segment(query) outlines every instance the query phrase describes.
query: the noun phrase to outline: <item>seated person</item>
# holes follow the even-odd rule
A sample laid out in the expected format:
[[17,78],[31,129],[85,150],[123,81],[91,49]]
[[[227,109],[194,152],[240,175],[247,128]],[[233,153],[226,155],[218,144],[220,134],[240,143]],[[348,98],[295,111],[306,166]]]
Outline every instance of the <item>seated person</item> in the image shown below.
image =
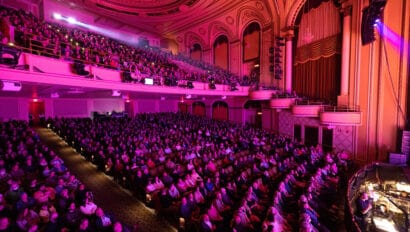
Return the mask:
[[367,221],[370,216],[371,211],[372,207],[371,201],[369,198],[367,193],[365,192],[364,191],[356,201],[357,214],[356,212],[356,214],[359,220],[358,221],[360,228],[365,232],[368,225]]

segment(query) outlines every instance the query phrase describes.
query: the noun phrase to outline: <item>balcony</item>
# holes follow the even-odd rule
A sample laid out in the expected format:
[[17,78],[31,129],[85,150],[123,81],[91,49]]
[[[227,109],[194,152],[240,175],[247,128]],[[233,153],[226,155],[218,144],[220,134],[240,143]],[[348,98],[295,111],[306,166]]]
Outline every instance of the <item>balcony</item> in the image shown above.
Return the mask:
[[323,109],[320,113],[320,120],[321,124],[336,125],[350,125],[357,126],[361,125],[362,121],[362,112],[361,112],[359,107],[358,106],[352,107],[347,107],[343,106],[333,107],[328,106],[323,108]]
[[277,95],[275,96],[270,101],[270,108],[277,109],[289,109],[294,103],[296,99],[295,97],[284,95]]
[[171,94],[191,94],[209,96],[247,96],[249,93],[249,86],[238,86],[238,91],[232,91],[230,85],[215,84],[215,89],[209,89],[209,83],[201,82],[193,82],[193,89],[172,86],[158,85],[148,85],[141,83],[126,83],[122,81],[122,72],[117,70],[93,65],[85,65],[85,70],[91,74],[86,77],[75,74],[72,69],[73,63],[68,61],[27,53],[22,53],[15,68],[9,67],[4,67],[0,66],[1,79],[5,81],[13,81],[20,82],[24,85],[28,84],[53,85],[68,86],[82,88],[84,87],[98,89],[118,90],[131,92]]
[[249,93],[249,99],[252,100],[267,100],[271,99],[273,95],[277,93],[277,90],[269,89],[259,89],[257,90],[251,90]]
[[297,100],[294,105],[293,105],[291,110],[293,115],[297,117],[319,117],[319,113],[323,110],[324,106],[325,106],[323,102],[318,101],[302,100]]

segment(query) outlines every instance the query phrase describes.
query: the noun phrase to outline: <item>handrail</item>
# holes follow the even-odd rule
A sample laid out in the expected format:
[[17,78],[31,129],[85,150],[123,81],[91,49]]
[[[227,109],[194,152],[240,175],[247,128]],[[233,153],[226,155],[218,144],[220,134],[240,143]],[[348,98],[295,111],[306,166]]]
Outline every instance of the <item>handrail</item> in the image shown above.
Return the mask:
[[327,105],[324,102],[315,100],[298,99],[297,99],[295,102],[295,105],[311,105],[322,106]]
[[356,105],[354,106],[325,106],[323,109],[324,112],[360,112],[360,106]]

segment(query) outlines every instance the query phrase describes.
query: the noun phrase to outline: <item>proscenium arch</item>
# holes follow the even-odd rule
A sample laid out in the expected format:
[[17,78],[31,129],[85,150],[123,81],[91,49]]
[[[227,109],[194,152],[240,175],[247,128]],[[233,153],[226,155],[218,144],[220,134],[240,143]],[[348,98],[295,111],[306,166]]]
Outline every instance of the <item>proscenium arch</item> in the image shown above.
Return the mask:
[[212,119],[216,120],[227,121],[229,120],[229,108],[227,103],[223,101],[215,101],[212,105]]
[[306,1],[307,0],[296,0],[296,3],[294,3],[290,11],[289,12],[286,23],[286,28],[294,28],[296,20],[300,11],[301,10],[302,10],[304,5]]

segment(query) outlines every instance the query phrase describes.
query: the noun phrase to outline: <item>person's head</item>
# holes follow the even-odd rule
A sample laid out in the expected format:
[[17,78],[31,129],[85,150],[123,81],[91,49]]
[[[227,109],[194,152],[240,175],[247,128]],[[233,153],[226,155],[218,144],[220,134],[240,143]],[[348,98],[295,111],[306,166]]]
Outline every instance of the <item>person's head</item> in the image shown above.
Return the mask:
[[368,198],[368,196],[366,192],[362,192],[364,193],[361,193],[360,198],[363,200],[367,200]]
[[96,209],[96,213],[95,213],[97,217],[102,217],[104,214],[103,210],[101,210],[103,209],[99,207]]
[[87,218],[83,218],[82,220],[81,218],[80,226],[79,224],[80,229],[84,229],[88,228],[89,224],[89,222]]
[[0,229],[3,229],[1,230],[8,228],[10,221],[8,217],[1,217],[0,220]]
[[121,223],[117,221],[117,223],[116,221],[113,225],[113,232],[122,232],[123,230],[122,224]]

